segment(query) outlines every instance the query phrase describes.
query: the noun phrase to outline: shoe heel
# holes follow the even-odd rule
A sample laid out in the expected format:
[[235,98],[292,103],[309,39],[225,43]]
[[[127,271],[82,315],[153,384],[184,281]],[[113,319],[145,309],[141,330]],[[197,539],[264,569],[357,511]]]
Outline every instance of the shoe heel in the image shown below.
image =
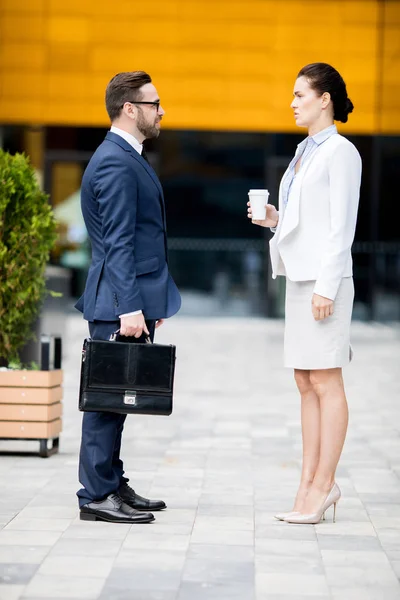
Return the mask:
[[96,515],[89,513],[81,512],[80,515],[80,520],[89,521],[96,521]]
[[336,504],[337,504],[335,501],[334,506],[333,521],[335,524],[336,520]]

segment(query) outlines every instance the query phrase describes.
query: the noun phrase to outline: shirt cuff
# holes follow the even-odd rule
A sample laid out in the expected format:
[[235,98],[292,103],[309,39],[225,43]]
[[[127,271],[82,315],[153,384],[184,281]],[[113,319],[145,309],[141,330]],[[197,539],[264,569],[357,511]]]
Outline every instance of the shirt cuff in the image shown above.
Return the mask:
[[141,309],[136,311],[119,315],[119,318],[125,317],[132,316],[140,314],[143,314]]

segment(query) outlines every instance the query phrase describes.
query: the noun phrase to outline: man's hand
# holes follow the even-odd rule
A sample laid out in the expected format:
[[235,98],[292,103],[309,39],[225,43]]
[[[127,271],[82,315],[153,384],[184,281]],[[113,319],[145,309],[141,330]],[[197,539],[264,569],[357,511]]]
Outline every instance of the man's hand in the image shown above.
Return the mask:
[[279,213],[274,205],[268,204],[266,206],[266,220],[254,220],[252,217],[252,211],[251,207],[250,202],[247,203],[248,209],[248,218],[252,220],[252,223],[266,228],[275,227],[277,226],[279,218]]
[[120,318],[120,334],[123,336],[139,338],[141,337],[143,333],[149,334],[145,321],[143,314],[138,314],[136,315],[128,316]]
[[155,327],[157,329],[164,324],[164,319],[161,319],[157,320]]
[[312,301],[312,313],[316,321],[324,319],[333,314],[334,310],[334,301],[325,297],[321,296],[317,294],[313,294]]

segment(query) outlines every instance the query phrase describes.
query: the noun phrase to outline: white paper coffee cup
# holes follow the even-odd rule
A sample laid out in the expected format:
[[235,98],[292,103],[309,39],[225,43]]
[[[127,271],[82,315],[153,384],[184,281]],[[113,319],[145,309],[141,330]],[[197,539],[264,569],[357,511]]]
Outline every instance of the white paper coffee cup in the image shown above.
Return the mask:
[[269,191],[265,189],[253,189],[248,192],[248,194],[252,211],[252,220],[266,220],[266,206],[268,203]]

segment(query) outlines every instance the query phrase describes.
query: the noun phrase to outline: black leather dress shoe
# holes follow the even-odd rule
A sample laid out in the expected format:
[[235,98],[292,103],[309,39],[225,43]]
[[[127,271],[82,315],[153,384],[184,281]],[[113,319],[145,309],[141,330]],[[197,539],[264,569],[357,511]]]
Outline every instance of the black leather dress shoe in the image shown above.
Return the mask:
[[80,509],[80,519],[88,521],[105,521],[115,523],[127,523],[131,524],[140,523],[148,523],[155,520],[154,515],[149,512],[140,512],[127,505],[118,494],[111,494],[101,501],[94,501],[84,505]]
[[135,509],[139,511],[158,511],[166,508],[165,502],[161,500],[152,500],[142,497],[135,492],[128,484],[124,483],[118,490],[118,494],[126,504]]

